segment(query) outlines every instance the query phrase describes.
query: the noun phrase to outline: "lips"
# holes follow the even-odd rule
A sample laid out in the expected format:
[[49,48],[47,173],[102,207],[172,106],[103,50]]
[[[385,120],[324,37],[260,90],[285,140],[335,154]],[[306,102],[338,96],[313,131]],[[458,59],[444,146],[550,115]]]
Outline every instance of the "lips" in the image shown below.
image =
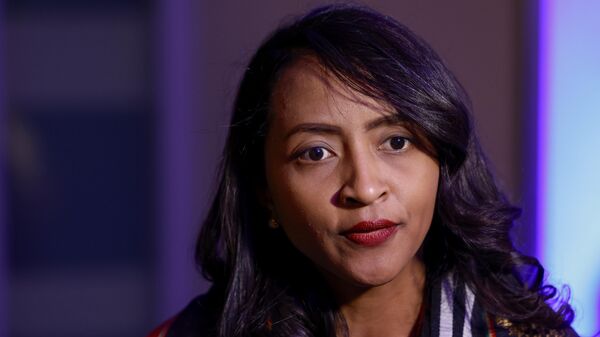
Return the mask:
[[383,243],[393,235],[399,227],[397,223],[391,221],[386,219],[379,219],[372,221],[363,221],[358,223],[350,229],[341,233],[344,236],[349,240],[359,245],[364,246],[371,247],[379,245]]

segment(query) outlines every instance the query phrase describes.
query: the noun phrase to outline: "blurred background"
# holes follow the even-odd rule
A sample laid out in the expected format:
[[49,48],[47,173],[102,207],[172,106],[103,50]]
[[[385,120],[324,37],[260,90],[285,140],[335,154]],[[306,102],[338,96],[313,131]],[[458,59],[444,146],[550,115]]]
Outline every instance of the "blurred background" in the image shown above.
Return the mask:
[[[144,336],[152,327],[171,316],[209,286],[199,275],[193,261],[194,240],[213,191],[216,166],[223,143],[236,87],[247,61],[262,39],[278,25],[325,1],[65,0],[0,0],[0,337],[123,337]],[[513,234],[520,250],[540,258],[548,270],[551,282],[570,285],[578,317],[574,326],[583,335],[591,335],[600,329],[600,224],[596,218],[599,207],[600,79],[600,2],[593,0],[466,0],[444,1],[375,0],[362,2],[400,20],[432,44],[466,88],[473,101],[477,131],[494,167],[498,179],[512,200],[524,208],[524,214]]]

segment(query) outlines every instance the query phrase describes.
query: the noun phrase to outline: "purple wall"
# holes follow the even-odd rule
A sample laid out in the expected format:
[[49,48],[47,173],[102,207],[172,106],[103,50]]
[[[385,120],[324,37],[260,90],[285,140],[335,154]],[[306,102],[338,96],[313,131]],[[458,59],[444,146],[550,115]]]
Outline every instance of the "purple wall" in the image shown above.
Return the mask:
[[7,243],[6,230],[7,226],[6,203],[6,186],[5,182],[7,158],[6,147],[7,123],[6,118],[5,85],[4,81],[5,53],[5,48],[4,37],[5,31],[4,1],[0,0],[0,336],[7,336],[7,299],[8,295],[7,282],[8,273],[7,266]]
[[193,296],[204,291],[208,287],[201,280],[194,266],[193,252],[194,240],[199,228],[207,191],[202,189],[198,181],[212,176],[211,164],[214,160],[207,161],[198,166],[197,157],[203,157],[209,148],[202,142],[197,130],[202,128],[195,99],[202,96],[197,86],[198,80],[192,71],[198,61],[195,51],[194,33],[192,27],[197,15],[193,10],[193,0],[163,0],[158,2],[156,13],[158,70],[157,79],[157,145],[157,164],[158,174],[157,199],[158,211],[157,248],[158,294],[156,316],[158,321],[174,314],[189,302]]

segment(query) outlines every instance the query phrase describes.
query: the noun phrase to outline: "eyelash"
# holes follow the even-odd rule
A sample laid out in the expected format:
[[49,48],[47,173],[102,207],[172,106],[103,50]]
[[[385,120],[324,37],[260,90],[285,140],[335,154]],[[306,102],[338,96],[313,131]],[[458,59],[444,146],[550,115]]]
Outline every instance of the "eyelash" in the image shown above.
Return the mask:
[[[315,146],[303,150],[296,154],[294,158],[304,161],[309,162],[319,162],[327,159],[335,155],[333,151],[323,146]],[[395,153],[406,151],[407,147],[412,144],[412,140],[410,138],[403,136],[395,135],[389,137],[380,145],[378,149]],[[396,138],[400,139],[404,142],[401,148],[397,149],[392,149],[390,144],[389,149],[383,149],[384,145]],[[324,151],[323,158],[316,159],[310,158],[311,151],[318,150]],[[313,153],[318,156],[320,153]]]

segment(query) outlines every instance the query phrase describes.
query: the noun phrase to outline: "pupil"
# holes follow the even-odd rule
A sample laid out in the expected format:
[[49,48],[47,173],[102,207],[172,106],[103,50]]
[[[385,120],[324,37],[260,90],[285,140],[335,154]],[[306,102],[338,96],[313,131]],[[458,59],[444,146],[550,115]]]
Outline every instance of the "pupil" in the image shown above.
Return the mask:
[[405,143],[405,139],[401,137],[395,137],[391,139],[390,144],[392,148],[396,150],[401,149],[404,147]]
[[322,159],[324,155],[324,152],[322,148],[316,147],[318,148],[314,148],[309,151],[309,158],[316,161]]

